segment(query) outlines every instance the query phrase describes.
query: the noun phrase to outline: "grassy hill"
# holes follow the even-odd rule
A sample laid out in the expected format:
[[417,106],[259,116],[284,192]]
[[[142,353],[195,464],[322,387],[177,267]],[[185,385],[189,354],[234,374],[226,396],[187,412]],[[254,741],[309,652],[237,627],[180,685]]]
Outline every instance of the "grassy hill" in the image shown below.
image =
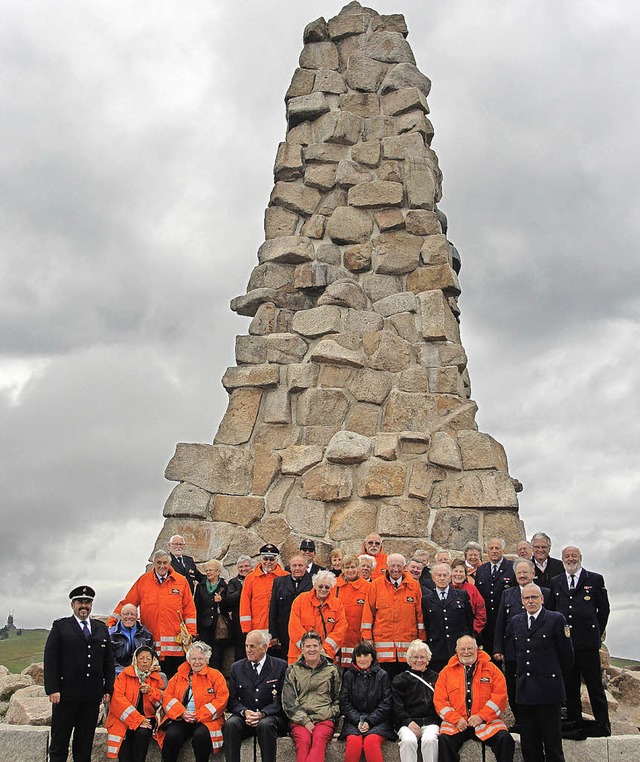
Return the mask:
[[8,668],[11,673],[18,673],[32,663],[43,661],[44,645],[48,634],[48,630],[24,630],[20,637],[13,632],[7,640],[0,640],[0,663]]

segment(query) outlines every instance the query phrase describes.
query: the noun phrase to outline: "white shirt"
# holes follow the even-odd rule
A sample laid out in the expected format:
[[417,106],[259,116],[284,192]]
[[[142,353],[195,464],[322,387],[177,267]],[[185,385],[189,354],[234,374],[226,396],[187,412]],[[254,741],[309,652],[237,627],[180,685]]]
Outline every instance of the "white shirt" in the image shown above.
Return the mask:
[[[79,619],[74,613],[74,618],[75,618],[80,627],[84,634],[84,630],[83,620]],[[85,620],[84,621],[87,626],[89,633],[91,633],[91,625],[89,619]]]
[[573,574],[573,575],[565,571],[567,580],[567,584],[570,590],[571,588],[571,577],[574,576],[574,587],[577,586],[580,576],[582,570],[580,566]]
[[252,666],[253,669],[253,664],[256,664],[255,668],[256,674],[260,674],[265,663],[267,654],[257,663],[253,663]]

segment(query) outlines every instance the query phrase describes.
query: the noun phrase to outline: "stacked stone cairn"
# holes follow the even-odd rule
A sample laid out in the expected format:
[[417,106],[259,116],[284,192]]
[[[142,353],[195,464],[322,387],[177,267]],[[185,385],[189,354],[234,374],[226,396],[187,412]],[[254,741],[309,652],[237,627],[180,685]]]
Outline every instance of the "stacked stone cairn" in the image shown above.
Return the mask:
[[438,209],[442,176],[431,144],[434,132],[428,117],[429,79],[416,68],[403,15],[384,16],[353,1],[327,23],[322,17],[305,27],[303,50],[285,98],[288,130],[275,158],[275,183],[264,218],[265,238],[245,294],[232,300],[231,309],[252,319],[248,334],[236,338],[236,363],[221,380],[231,399],[212,444],[179,444],[164,476],[179,482],[166,503],[159,547],[175,532],[184,534],[197,559],[219,558],[230,568],[241,552],[256,555],[264,542],[275,543],[288,558],[304,536],[313,538],[323,559],[331,546],[361,552],[363,538],[373,530],[384,536],[386,548],[408,553],[421,546],[461,550],[465,542],[503,535],[511,549],[524,534],[518,515],[518,482],[510,477],[503,446],[477,429],[465,354],[459,332],[459,256],[446,236],[446,216]]

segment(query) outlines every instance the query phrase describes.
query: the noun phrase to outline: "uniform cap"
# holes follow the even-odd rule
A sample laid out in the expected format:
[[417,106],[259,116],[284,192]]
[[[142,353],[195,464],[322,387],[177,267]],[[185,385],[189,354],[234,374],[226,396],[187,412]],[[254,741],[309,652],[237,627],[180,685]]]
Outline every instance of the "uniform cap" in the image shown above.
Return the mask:
[[261,547],[259,551],[261,556],[266,556],[266,557],[270,556],[274,558],[279,555],[279,551],[277,547],[271,543],[267,543]]
[[316,550],[315,542],[310,539],[305,539],[301,541],[300,548],[301,551],[308,551],[315,552]]
[[81,598],[86,598],[92,600],[95,598],[95,590],[91,587],[87,585],[82,585],[73,589],[69,594],[69,599],[72,601]]

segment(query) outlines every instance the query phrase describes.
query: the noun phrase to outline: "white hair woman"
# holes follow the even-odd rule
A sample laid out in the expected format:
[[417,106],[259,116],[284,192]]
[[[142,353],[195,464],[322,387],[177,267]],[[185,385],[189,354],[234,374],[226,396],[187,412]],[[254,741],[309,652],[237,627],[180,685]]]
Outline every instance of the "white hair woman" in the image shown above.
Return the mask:
[[398,734],[401,762],[416,762],[418,743],[420,741],[423,762],[438,762],[438,742],[440,719],[433,705],[434,686],[438,676],[436,672],[427,668],[432,655],[429,647],[422,640],[413,640],[407,649],[407,661],[409,669],[395,677],[392,683],[395,728]]
[[217,627],[221,616],[226,619],[228,615],[228,610],[226,598],[227,584],[225,580],[221,578],[222,562],[216,559],[211,559],[204,564],[205,579],[197,585],[194,595],[194,600],[197,612],[197,625],[198,637],[212,648],[211,666],[218,670],[222,669],[225,644],[229,642],[230,634],[228,625],[226,629],[226,637],[220,637],[220,631]]
[[225,679],[219,671],[208,666],[212,651],[209,645],[201,641],[195,641],[187,651],[186,660],[171,679],[165,691],[163,703],[165,712],[165,719],[159,729],[158,740],[163,749],[162,758],[163,762],[176,762],[181,748],[190,737],[196,762],[208,762],[211,751],[218,752],[222,746],[222,727],[224,720],[224,713],[229,697],[229,693]]
[[338,580],[330,570],[321,570],[312,577],[313,589],[297,596],[292,605],[289,623],[289,641],[288,660],[290,664],[296,661],[301,653],[300,646],[303,634],[310,631],[318,632],[322,637],[322,651],[333,661],[344,640],[348,625],[343,604],[331,593]]

